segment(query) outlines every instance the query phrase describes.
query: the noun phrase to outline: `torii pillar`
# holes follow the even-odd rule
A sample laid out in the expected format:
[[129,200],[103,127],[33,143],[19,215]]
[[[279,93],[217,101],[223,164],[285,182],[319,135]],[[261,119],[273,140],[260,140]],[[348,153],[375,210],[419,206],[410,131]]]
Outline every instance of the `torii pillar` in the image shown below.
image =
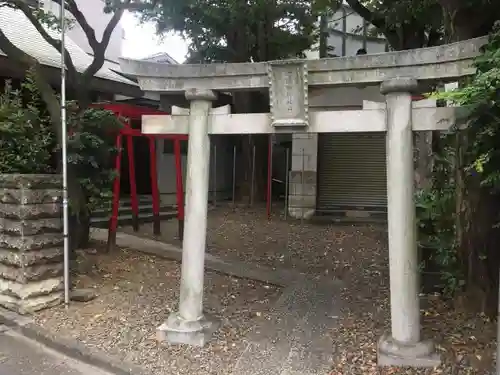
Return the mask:
[[189,141],[188,147],[185,207],[185,218],[183,242],[179,310],[171,314],[165,323],[159,327],[157,331],[159,340],[165,340],[171,343],[186,344],[197,346],[204,346],[207,341],[218,327],[219,323],[204,316],[203,305],[204,269],[206,241],[210,160],[210,140],[208,132],[209,116],[212,104],[217,98],[216,94],[210,90],[203,90],[191,89],[186,91],[186,98],[190,103],[190,110],[188,126]]
[[388,228],[391,322],[391,334],[381,336],[378,345],[378,364],[384,366],[402,366],[433,367],[440,364],[439,356],[434,352],[434,344],[430,341],[421,341],[420,328],[419,278],[416,227],[416,210],[414,200],[414,187],[415,183],[413,154],[412,95],[417,89],[418,83],[414,78],[396,78],[382,82],[380,89],[386,98],[386,140],[387,164]]

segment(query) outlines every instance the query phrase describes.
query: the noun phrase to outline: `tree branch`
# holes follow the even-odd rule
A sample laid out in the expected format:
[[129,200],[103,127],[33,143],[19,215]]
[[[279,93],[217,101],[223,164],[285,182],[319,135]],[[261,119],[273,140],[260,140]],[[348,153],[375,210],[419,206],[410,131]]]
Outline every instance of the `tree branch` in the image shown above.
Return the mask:
[[369,22],[382,31],[386,31],[387,27],[384,17],[376,14],[370,10],[365,6],[361,4],[359,0],[346,0],[350,7],[364,19]]
[[[64,0],[68,10],[74,17],[84,32],[87,38],[89,44],[93,51],[99,47],[99,43],[96,38],[95,31],[90,25],[87,21],[86,18],[79,8],[74,0]],[[63,1],[59,0],[60,6]]]
[[[33,12],[33,8],[30,7],[25,1],[21,0],[11,0],[11,3],[24,14],[40,34],[44,40],[61,53],[62,47],[62,42],[50,36],[50,35],[40,21],[36,17]],[[75,67],[72,59],[67,49],[64,49],[65,58],[66,66],[70,80],[75,80],[77,76],[78,72]]]
[[[102,40],[98,42],[94,28],[90,25],[85,16],[78,6],[75,0],[54,0],[55,3],[64,8],[73,16],[83,31],[93,52],[93,59],[89,66],[82,72],[78,72],[68,51],[64,48],[68,77],[74,88],[77,92],[77,97],[85,103],[85,99],[88,83],[104,64],[105,58],[105,53],[110,41],[113,32],[120,20],[127,6],[132,0],[127,0],[119,1],[124,7],[116,10],[113,14],[103,33]],[[33,11],[34,8],[28,5],[25,0],[10,0],[9,2],[16,8],[22,11],[36,29],[48,43],[62,53],[62,45],[61,40],[53,39],[38,19]]]
[[[114,11],[113,15],[103,31],[102,41],[97,40],[94,28],[90,25],[74,0],[65,0],[69,11],[74,17],[86,35],[88,42],[93,52],[93,58],[92,62],[85,70],[82,75],[83,82],[92,78],[99,70],[102,67],[105,60],[105,52],[109,44],[113,32],[120,20],[126,8],[124,8]],[[124,5],[129,4],[131,0],[125,0]]]

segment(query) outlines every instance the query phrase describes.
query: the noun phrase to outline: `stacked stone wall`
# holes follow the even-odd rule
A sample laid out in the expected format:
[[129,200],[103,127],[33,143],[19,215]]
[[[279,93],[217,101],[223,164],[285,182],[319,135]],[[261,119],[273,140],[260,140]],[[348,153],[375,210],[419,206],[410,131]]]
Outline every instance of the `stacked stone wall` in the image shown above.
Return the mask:
[[63,228],[61,199],[62,195],[62,181],[60,175],[28,175],[0,174],[0,306],[23,314],[27,314],[59,304],[63,301]]

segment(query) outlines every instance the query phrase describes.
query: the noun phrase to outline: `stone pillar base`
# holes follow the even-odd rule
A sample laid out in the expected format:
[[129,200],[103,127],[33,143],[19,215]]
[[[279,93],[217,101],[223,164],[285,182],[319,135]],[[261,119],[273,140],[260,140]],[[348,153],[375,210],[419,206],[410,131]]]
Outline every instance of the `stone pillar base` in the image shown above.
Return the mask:
[[202,347],[208,342],[213,334],[220,327],[220,322],[214,319],[211,319],[204,316],[200,319],[195,321],[190,321],[184,320],[177,312],[171,314],[165,323],[160,326],[157,330],[157,337],[159,341],[166,341],[172,344],[184,344]]
[[316,209],[314,208],[304,208],[290,207],[288,211],[290,212],[288,212],[290,216],[291,217],[295,219],[302,219],[309,220],[315,215]]
[[429,368],[435,367],[441,364],[440,356],[435,351],[434,344],[430,341],[423,341],[410,345],[397,342],[389,335],[383,335],[380,339],[378,343],[377,357],[379,366],[393,366],[406,367]]

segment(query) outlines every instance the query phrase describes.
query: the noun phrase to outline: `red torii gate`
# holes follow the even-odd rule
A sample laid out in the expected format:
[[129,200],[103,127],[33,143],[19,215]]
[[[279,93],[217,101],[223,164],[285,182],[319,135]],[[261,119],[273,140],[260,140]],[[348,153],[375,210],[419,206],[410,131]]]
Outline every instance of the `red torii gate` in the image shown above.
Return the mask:
[[120,192],[120,177],[122,153],[122,139],[125,138],[128,152],[128,159],[132,217],[132,224],[135,232],[139,230],[139,205],[137,193],[134,152],[132,137],[146,137],[149,141],[151,187],[153,212],[153,230],[155,235],[159,235],[161,231],[160,226],[160,199],[158,185],[156,150],[155,139],[168,139],[174,142],[175,167],[176,179],[176,201],[178,209],[177,214],[179,225],[179,236],[182,240],[184,217],[184,192],[182,176],[181,153],[180,141],[188,139],[187,135],[153,134],[143,134],[141,129],[132,129],[131,120],[141,120],[142,115],[167,115],[168,113],[154,109],[140,106],[122,103],[94,103],[91,107],[100,108],[113,112],[123,125],[116,137],[116,147],[118,151],[115,160],[115,169],[117,176],[114,181],[113,188],[112,209],[108,231],[108,250],[113,249],[116,243],[116,234],[118,223]]

